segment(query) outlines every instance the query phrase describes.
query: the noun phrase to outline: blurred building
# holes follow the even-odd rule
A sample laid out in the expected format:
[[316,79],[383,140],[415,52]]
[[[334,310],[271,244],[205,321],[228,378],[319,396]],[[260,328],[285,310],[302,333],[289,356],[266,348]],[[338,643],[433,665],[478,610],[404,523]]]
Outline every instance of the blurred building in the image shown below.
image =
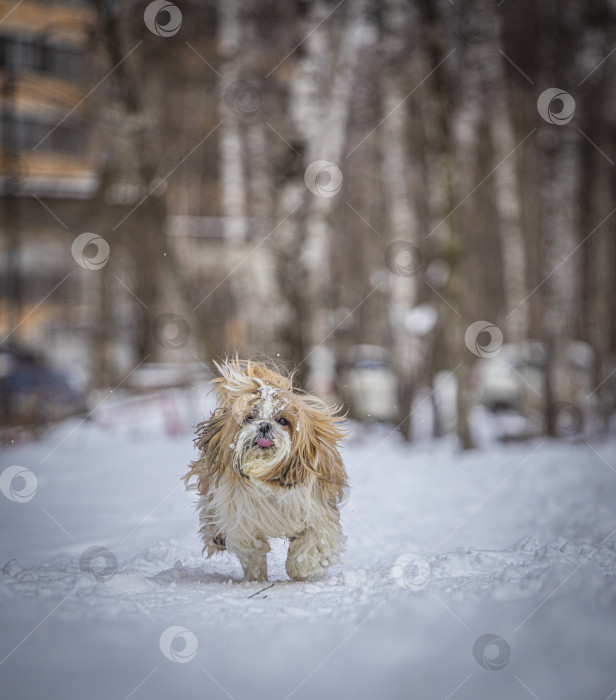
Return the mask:
[[93,13],[85,1],[39,2],[24,0],[20,3],[0,2],[0,131],[1,157],[0,202],[1,240],[0,337],[10,343],[26,342],[39,347],[50,340],[47,332],[55,326],[75,321],[68,316],[77,310],[66,302],[78,293],[79,278],[74,275],[63,281],[67,271],[66,249],[75,234],[74,225],[78,220],[84,201],[93,197],[97,189],[95,141],[88,116],[86,99],[91,85],[91,57],[86,49]]
[[[27,347],[59,367],[80,369],[103,380],[127,373],[143,353],[135,345],[136,312],[147,307],[149,315],[181,311],[181,299],[165,288],[163,309],[150,303],[139,287],[138,275],[156,277],[150,269],[153,254],[147,249],[148,223],[138,218],[147,209],[139,204],[146,189],[134,167],[134,131],[123,129],[122,108],[113,92],[118,75],[111,71],[94,11],[87,0],[0,2],[0,346]],[[218,214],[217,143],[215,136],[206,142],[173,179],[154,193],[165,193],[168,234],[197,298],[203,289],[217,288],[211,299],[204,290],[202,313],[216,329],[227,312],[228,284],[217,285],[228,263],[223,237],[223,223]],[[155,107],[149,115],[165,139],[159,157],[169,148],[171,166],[163,158],[161,172],[168,172],[217,123],[216,96],[211,75],[204,82],[202,58],[186,47],[170,61],[136,11],[130,30],[140,42],[139,60],[150,66],[156,59],[177,72],[163,101],[158,93],[146,97]],[[95,272],[78,266],[70,253],[74,238],[87,231],[110,237],[113,264]],[[156,359],[185,360],[194,355],[192,346],[180,352],[155,346]],[[203,53],[215,61],[216,45],[209,33],[191,39]],[[126,246],[140,228],[145,230],[145,244],[137,254]],[[241,339],[243,331],[226,327],[226,334]],[[178,102],[190,107],[185,113],[173,106]],[[129,223],[116,231],[115,225],[127,218]]]

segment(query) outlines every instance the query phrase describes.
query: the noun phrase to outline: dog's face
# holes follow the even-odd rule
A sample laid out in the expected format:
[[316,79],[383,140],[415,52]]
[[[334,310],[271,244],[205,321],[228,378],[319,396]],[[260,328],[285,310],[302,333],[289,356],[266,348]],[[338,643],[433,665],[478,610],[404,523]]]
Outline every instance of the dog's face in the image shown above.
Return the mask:
[[344,437],[337,414],[317,398],[294,390],[291,380],[269,369],[262,363],[232,361],[218,366],[222,377],[215,381],[219,406],[210,419],[201,425],[197,442],[208,470],[208,477],[218,480],[223,473],[230,479],[256,481],[267,484],[273,488],[290,488],[304,483],[311,478],[316,478],[326,497],[339,502],[346,476],[336,444]]
[[238,427],[233,449],[233,463],[241,474],[256,479],[275,479],[279,476],[278,472],[288,463],[295,448],[294,443],[299,441],[299,435],[301,431],[299,399],[289,391],[285,391],[270,384],[263,383],[255,392],[247,393],[236,399],[231,411]]

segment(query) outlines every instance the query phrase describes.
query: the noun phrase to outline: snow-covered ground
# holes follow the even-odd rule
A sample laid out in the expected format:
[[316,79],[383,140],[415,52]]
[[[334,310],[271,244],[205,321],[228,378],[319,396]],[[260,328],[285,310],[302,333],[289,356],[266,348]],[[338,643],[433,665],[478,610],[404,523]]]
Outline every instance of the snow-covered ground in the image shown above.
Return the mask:
[[[190,435],[167,436],[162,429],[139,431],[68,422],[35,443],[5,449],[0,460],[0,472],[14,465],[30,470],[7,482],[14,470],[0,477],[0,569],[0,696],[5,700],[47,698],[51,700],[204,699],[431,699],[607,700],[616,689],[616,439],[571,442],[543,441],[511,445],[492,445],[468,454],[457,454],[447,442],[405,446],[383,429],[357,430],[343,451],[353,489],[342,513],[349,546],[340,564],[319,582],[289,582],[284,571],[284,542],[276,543],[269,559],[271,587],[242,581],[239,563],[227,552],[207,561],[202,558],[192,494],[186,493],[180,479],[194,453]],[[106,549],[94,559],[94,546]]]

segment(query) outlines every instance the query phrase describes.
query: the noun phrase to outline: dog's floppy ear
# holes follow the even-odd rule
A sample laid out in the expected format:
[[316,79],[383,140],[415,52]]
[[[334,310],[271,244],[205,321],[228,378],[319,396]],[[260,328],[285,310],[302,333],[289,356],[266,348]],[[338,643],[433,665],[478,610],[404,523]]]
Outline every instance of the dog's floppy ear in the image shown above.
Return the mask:
[[190,472],[184,477],[186,484],[192,475],[197,476],[197,488],[200,493],[207,491],[208,484],[212,482],[217,484],[224,471],[226,462],[229,458],[228,452],[231,439],[225,434],[228,430],[228,417],[229,409],[219,407],[212,414],[209,419],[197,425],[197,435],[195,443],[200,452],[200,458],[192,463]]
[[322,401],[314,396],[303,395],[301,412],[299,418],[297,447],[295,457],[299,468],[313,473],[317,478],[317,487],[321,492],[324,501],[334,506],[341,501],[347,480],[347,475],[338,448],[338,444],[346,434],[342,425],[343,417],[338,415],[338,407],[330,408]]

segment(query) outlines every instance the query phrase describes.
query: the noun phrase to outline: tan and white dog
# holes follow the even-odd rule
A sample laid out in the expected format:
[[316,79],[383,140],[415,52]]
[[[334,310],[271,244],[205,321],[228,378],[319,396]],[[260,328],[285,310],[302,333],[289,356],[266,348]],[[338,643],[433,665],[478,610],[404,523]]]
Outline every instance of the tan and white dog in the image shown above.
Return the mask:
[[[200,531],[208,557],[225,549],[238,555],[246,580],[267,580],[266,554],[270,549],[268,538],[290,538],[286,570],[291,579],[302,580],[321,575],[336,559],[346,539],[341,532],[339,506],[347,477],[337,445],[344,436],[340,416],[319,399],[293,388],[291,380],[272,370],[262,363],[234,359],[217,366],[221,376],[215,380],[218,406],[209,418],[198,426],[195,442],[201,453],[184,479],[188,488],[199,492]],[[194,475],[197,482],[189,483]]]

